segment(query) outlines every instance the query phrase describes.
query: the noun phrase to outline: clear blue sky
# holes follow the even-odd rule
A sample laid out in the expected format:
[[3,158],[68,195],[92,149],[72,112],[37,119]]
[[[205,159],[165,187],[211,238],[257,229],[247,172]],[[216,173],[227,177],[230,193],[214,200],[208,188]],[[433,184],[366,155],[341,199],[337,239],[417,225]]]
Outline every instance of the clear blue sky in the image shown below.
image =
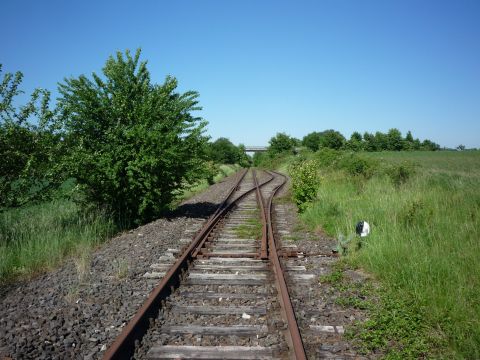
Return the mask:
[[209,134],[214,138],[226,136],[236,143],[263,145],[278,131],[300,138],[310,132],[333,128],[348,136],[354,131],[386,131],[394,126],[404,133],[410,129],[416,137],[430,139],[444,146],[480,147],[480,1],[476,0],[365,0],[293,1],[231,0],[137,1],[42,1],[3,0],[2,5],[0,60],[6,71],[22,70],[25,75],[24,89],[31,91],[36,85],[55,91],[57,82],[66,77],[99,72],[108,56],[118,50],[142,48],[154,81],[162,82],[167,73],[178,77],[182,91],[192,89],[200,92],[203,117],[209,121]]

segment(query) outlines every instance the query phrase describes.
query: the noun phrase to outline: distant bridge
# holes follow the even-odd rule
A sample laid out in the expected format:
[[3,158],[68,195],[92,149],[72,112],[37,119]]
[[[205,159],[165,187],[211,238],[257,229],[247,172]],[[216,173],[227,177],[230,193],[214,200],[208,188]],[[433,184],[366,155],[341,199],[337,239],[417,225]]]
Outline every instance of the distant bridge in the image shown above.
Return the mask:
[[245,146],[245,151],[248,152],[263,152],[267,151],[268,147],[260,146]]

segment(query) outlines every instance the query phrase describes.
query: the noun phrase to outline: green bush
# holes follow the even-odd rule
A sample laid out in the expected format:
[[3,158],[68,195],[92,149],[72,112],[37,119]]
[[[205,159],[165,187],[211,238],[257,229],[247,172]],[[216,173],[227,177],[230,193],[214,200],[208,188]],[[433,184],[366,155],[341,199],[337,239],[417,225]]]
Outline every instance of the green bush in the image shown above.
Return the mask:
[[394,185],[398,187],[407,182],[409,178],[411,178],[415,173],[415,166],[412,162],[404,161],[399,164],[395,164],[388,167],[386,171],[387,174],[390,178]]
[[353,176],[361,176],[367,179],[371,178],[378,168],[378,164],[375,160],[363,157],[355,153],[346,153],[342,158],[339,163],[339,168],[343,169],[349,174]]
[[324,167],[328,167],[333,166],[337,163],[341,156],[342,152],[340,151],[328,148],[322,148],[317,152],[315,153],[315,157],[318,161],[320,166]]
[[308,204],[316,198],[319,181],[317,173],[318,166],[318,162],[314,160],[308,160],[306,161],[296,162],[291,165],[289,170],[292,180],[292,194],[295,202],[300,211],[302,211],[306,208]]
[[221,169],[220,169],[219,165],[212,161],[207,161],[205,167],[204,172],[204,176],[206,179],[209,185],[211,185],[215,183],[215,182],[214,178]]
[[73,177],[85,192],[87,201],[108,208],[122,221],[140,223],[153,219],[173,201],[176,192],[195,182],[203,172],[206,143],[203,133],[206,122],[191,115],[192,111],[199,110],[196,92],[176,93],[177,79],[168,76],[162,85],[152,84],[145,62],[139,62],[140,50],[132,57],[128,50],[125,55],[119,52],[116,57],[109,57],[103,69],[103,78],[94,73],[92,81],[84,76],[67,79],[59,87],[60,94],[59,105],[65,136],[64,144],[67,151],[63,159],[63,170],[69,177]]

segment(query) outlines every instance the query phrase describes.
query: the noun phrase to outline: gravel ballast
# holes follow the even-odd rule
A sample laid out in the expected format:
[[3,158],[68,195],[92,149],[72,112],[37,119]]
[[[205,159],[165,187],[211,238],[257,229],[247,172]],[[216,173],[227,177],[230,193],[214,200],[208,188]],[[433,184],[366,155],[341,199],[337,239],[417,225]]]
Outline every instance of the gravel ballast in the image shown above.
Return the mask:
[[[201,227],[203,223],[225,197],[235,182],[237,175],[232,175],[182,204],[170,217],[161,219],[119,235],[105,243],[89,257],[86,267],[79,259],[69,259],[57,270],[41,275],[36,278],[0,288],[0,359],[98,359],[130,320],[180,251]],[[344,337],[343,333],[355,320],[364,320],[365,314],[360,310],[339,305],[337,299],[344,295],[330,284],[321,281],[322,277],[332,272],[337,258],[328,256],[335,244],[335,240],[320,233],[310,233],[301,227],[294,204],[281,200],[274,203],[273,223],[276,236],[287,249],[294,249],[306,255],[282,260],[293,271],[287,271],[286,279],[308,358],[360,358],[351,344]],[[187,301],[176,293],[155,321],[158,325],[144,337],[143,344],[191,344],[193,340],[200,345],[224,345],[269,346],[281,354],[286,352],[281,333],[285,325],[280,318],[267,319],[264,315],[238,320],[238,316],[224,314],[215,316],[191,316],[170,311],[172,306],[186,305]],[[235,336],[219,338],[207,335],[192,339],[190,335],[177,335],[175,341],[158,331],[159,326],[185,323],[201,326],[219,324],[268,326],[269,333],[247,339],[244,344]],[[189,285],[182,292],[211,292],[248,294],[258,298],[253,305],[279,311],[273,286],[240,286]],[[199,306],[224,304],[226,299],[214,298],[205,303],[198,300],[189,303]],[[363,282],[363,273],[351,271],[344,276]],[[141,346],[135,355],[144,359],[149,346]],[[247,305],[252,303],[239,299],[228,299],[231,305]],[[265,178],[265,173],[258,173],[261,179]],[[287,185],[282,191],[285,196]]]
[[[373,354],[366,356],[359,355],[355,346],[344,335],[345,331],[357,321],[363,321],[366,317],[365,311],[349,306],[340,305],[339,300],[350,295],[350,290],[366,280],[366,275],[361,272],[351,270],[343,271],[343,291],[322,279],[336,270],[335,265],[339,259],[332,251],[336,245],[335,239],[327,236],[321,231],[314,233],[306,230],[298,217],[296,208],[289,200],[282,199],[274,201],[273,220],[275,236],[285,249],[290,250],[294,249],[301,255],[281,260],[285,265],[293,267],[304,267],[306,271],[287,271],[286,278],[290,296],[308,359],[364,359],[378,357]],[[285,186],[280,195],[288,197],[288,186]],[[299,280],[298,275],[303,274],[311,278],[307,280]]]
[[69,259],[57,270],[41,275],[32,280],[19,282],[0,288],[0,358],[29,359],[63,359],[68,358],[91,359],[99,358],[142,304],[159,280],[157,276],[147,276],[157,271],[151,266],[160,263],[166,264],[172,263],[179,250],[201,227],[203,223],[225,197],[235,182],[236,175],[232,175],[185,202],[169,217],[160,219],[117,236],[105,243],[86,260],[76,259]]

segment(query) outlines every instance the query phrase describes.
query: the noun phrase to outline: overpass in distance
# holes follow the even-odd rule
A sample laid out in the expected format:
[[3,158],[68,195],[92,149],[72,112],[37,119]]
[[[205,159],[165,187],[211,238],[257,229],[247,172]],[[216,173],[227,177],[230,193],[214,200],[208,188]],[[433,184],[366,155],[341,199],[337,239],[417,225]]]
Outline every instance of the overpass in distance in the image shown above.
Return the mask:
[[268,147],[262,146],[245,146],[245,152],[263,152],[267,151]]

